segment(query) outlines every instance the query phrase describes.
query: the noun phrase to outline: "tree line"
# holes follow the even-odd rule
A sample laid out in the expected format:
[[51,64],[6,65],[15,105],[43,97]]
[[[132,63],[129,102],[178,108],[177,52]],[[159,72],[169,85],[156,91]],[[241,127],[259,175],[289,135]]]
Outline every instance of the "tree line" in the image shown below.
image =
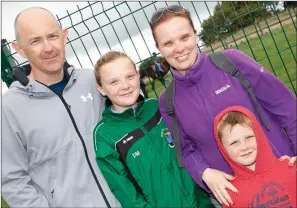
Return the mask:
[[[260,2],[252,1],[239,1],[235,2],[223,1],[215,6],[213,14],[208,19],[204,20],[201,26],[202,30],[199,36],[206,46],[208,46],[215,41],[226,37],[242,28],[252,24],[256,21],[266,18],[274,13],[281,11],[278,6],[279,2],[277,1],[264,1]],[[294,7],[296,8],[297,5],[297,1],[284,1],[283,4],[283,8]]]

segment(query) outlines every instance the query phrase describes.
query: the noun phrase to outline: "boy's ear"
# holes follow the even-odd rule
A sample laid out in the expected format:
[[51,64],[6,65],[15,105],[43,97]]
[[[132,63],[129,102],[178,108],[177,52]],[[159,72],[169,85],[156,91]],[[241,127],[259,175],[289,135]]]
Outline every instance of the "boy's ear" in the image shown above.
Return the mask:
[[106,96],[106,93],[105,92],[100,85],[96,84],[96,88],[102,96]]

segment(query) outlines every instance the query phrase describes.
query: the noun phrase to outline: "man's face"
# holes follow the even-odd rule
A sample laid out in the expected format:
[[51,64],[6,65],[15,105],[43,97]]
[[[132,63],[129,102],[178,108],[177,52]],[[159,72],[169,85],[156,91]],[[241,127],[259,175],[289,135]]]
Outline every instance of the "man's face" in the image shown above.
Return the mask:
[[27,13],[20,16],[18,27],[19,39],[15,49],[25,58],[27,58],[33,70],[37,70],[40,72],[47,74],[55,74],[61,72],[65,59],[65,49],[68,32],[66,29],[62,30],[57,23],[53,16],[43,11],[37,10],[34,15],[27,12]]
[[222,136],[221,140],[224,147],[226,151],[232,160],[252,170],[255,170],[255,165],[257,153],[257,144],[255,135],[253,130],[251,127],[244,125],[236,124],[230,131],[230,125],[226,126],[223,130],[222,132]]

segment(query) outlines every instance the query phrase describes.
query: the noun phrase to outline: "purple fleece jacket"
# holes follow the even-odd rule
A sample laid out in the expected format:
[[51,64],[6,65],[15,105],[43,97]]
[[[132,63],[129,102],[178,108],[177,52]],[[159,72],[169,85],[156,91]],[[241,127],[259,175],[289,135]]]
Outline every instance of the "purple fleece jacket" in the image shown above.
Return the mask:
[[[176,81],[176,90],[174,100],[175,111],[179,122],[179,130],[183,159],[185,167],[192,177],[201,187],[210,192],[206,185],[202,180],[202,175],[205,169],[209,167],[233,174],[231,169],[222,156],[217,146],[214,135],[213,126],[214,119],[217,114],[225,108],[229,106],[238,105],[248,108],[256,115],[258,115],[253,103],[249,95],[237,79],[217,68],[210,61],[206,54],[198,54],[198,58],[192,67],[188,70],[186,75],[182,75],[173,69],[171,70]],[[267,131],[261,120],[257,117],[263,128],[268,138],[274,153],[277,157],[284,155],[292,156],[296,155],[296,98],[280,80],[251,58],[239,50],[229,49],[224,52],[232,61],[244,76],[251,82],[265,118],[271,126],[271,130]],[[159,100],[159,107],[162,115],[170,131],[172,131],[171,121],[171,117],[167,115],[165,106],[164,95],[164,91]],[[287,136],[285,132],[282,128],[286,130]]]

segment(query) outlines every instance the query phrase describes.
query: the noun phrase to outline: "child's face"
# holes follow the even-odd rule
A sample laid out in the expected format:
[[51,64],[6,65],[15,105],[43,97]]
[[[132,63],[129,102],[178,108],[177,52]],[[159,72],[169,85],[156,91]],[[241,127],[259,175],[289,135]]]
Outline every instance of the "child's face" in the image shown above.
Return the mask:
[[257,144],[255,135],[253,130],[250,126],[243,125],[238,124],[233,127],[231,131],[230,130],[230,125],[226,126],[223,130],[222,132],[222,136],[221,140],[224,147],[230,157],[233,161],[238,163],[252,170],[255,170],[255,165],[257,153]]
[[121,57],[109,63],[102,66],[100,70],[100,74],[102,86],[97,85],[97,89],[102,95],[107,96],[112,101],[114,110],[118,111],[122,111],[134,105],[135,104],[140,92],[140,84],[139,75],[135,69],[134,66],[129,59],[124,57]]

